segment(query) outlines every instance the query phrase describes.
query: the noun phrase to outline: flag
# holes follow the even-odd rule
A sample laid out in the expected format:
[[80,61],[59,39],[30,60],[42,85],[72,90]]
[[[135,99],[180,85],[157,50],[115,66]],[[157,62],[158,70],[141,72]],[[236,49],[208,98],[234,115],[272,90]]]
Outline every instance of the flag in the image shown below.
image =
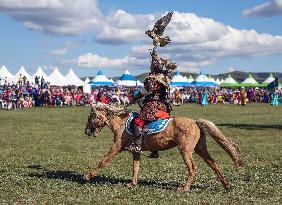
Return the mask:
[[267,85],[267,89],[271,89],[277,87],[278,87],[279,83],[279,77],[276,77],[274,81],[273,81]]

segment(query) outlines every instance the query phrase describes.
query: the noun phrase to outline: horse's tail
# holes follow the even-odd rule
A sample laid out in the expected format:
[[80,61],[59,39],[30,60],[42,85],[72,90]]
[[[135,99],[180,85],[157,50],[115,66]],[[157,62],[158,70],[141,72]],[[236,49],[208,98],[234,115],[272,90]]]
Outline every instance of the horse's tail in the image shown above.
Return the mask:
[[223,133],[219,130],[215,124],[207,120],[203,119],[200,119],[196,121],[196,122],[199,127],[201,131],[201,135],[208,135],[212,137],[228,154],[234,163],[237,168],[243,167],[243,163],[241,159],[239,148],[237,147],[235,143],[234,143],[229,139],[223,135]]

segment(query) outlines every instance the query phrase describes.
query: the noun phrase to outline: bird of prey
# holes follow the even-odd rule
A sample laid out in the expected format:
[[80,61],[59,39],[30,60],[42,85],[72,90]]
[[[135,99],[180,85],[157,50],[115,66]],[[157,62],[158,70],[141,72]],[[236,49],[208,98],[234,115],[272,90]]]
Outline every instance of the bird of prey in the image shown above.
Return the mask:
[[171,41],[169,37],[167,36],[163,38],[160,36],[162,36],[164,31],[166,27],[169,23],[171,19],[173,12],[170,12],[156,22],[153,29],[152,30],[148,30],[144,33],[146,34],[151,38],[153,39],[153,44],[156,48],[158,46],[163,47],[170,43]]

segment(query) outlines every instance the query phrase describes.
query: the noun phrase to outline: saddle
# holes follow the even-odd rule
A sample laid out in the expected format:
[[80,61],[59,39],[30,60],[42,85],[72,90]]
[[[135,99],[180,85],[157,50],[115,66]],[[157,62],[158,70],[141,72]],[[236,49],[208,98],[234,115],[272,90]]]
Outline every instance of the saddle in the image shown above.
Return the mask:
[[[150,123],[145,125],[143,130],[143,134],[144,136],[158,133],[162,132],[167,126],[170,121],[174,119],[173,118],[170,118],[166,119],[160,119],[150,122]],[[128,118],[125,125],[125,129],[128,134],[133,135],[133,129],[131,125],[133,120],[139,113],[135,112],[132,112]]]

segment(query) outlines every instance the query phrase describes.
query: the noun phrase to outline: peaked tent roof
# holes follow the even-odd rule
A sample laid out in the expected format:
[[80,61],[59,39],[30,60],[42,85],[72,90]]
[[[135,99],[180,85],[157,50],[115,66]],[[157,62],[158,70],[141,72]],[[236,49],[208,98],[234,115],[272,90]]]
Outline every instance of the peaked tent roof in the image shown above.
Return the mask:
[[218,77],[215,82],[216,82],[218,86],[219,84],[220,86],[221,82]]
[[70,69],[65,77],[70,83],[72,85],[79,86],[83,86],[84,82],[74,73],[73,69]]
[[265,87],[270,83],[274,81],[275,79],[272,74],[271,72],[269,75],[265,80],[266,81],[263,81],[260,85],[260,86]]
[[15,79],[12,73],[10,73],[8,69],[3,65],[0,69],[0,77],[4,79],[7,78],[8,82],[9,82]]
[[249,87],[252,86],[259,86],[258,82],[254,79],[250,73],[249,73],[247,78],[240,84],[243,86]]
[[170,84],[171,86],[175,86],[178,87],[176,86],[182,87],[191,85],[191,83],[189,83],[187,78],[182,76],[178,70],[175,75],[173,77]]
[[23,66],[21,66],[19,70],[15,75],[14,77],[18,79],[20,77],[20,73],[21,74],[27,78],[27,80],[30,80],[28,81],[32,80],[32,79],[31,75],[27,72]]
[[96,76],[97,77],[94,77],[90,83],[93,86],[102,86],[111,85],[113,84],[104,74],[101,70],[99,70]]
[[48,79],[50,83],[50,85],[55,85],[66,86],[70,84],[70,83],[60,72],[57,67],[53,70],[53,71],[48,77]]
[[132,81],[137,81],[137,79],[133,76],[132,76],[128,70],[125,70],[124,74],[118,79],[124,81],[126,80],[129,81],[127,80]]
[[215,79],[210,75],[207,77],[211,80],[209,81],[216,83]]
[[132,87],[137,85],[138,86],[143,86],[143,84],[139,81],[133,76],[132,76],[128,70],[125,70],[124,74],[114,83],[118,86]]
[[90,81],[91,80],[87,77],[84,81],[84,83],[89,83]]
[[208,86],[213,87],[218,85],[216,83],[211,81],[203,72],[200,72],[200,73],[195,79],[193,82],[194,85],[197,86],[205,86],[210,87]]
[[189,83],[192,83],[194,80],[191,74],[190,74],[187,80],[188,80]]
[[240,87],[240,84],[236,82],[232,76],[231,75],[230,73],[227,78],[220,84],[220,87]]
[[48,78],[47,74],[43,71],[43,69],[39,66],[37,70],[33,76],[31,77],[34,78],[36,77],[34,76],[39,76],[40,78],[43,77],[45,81],[49,81]]

